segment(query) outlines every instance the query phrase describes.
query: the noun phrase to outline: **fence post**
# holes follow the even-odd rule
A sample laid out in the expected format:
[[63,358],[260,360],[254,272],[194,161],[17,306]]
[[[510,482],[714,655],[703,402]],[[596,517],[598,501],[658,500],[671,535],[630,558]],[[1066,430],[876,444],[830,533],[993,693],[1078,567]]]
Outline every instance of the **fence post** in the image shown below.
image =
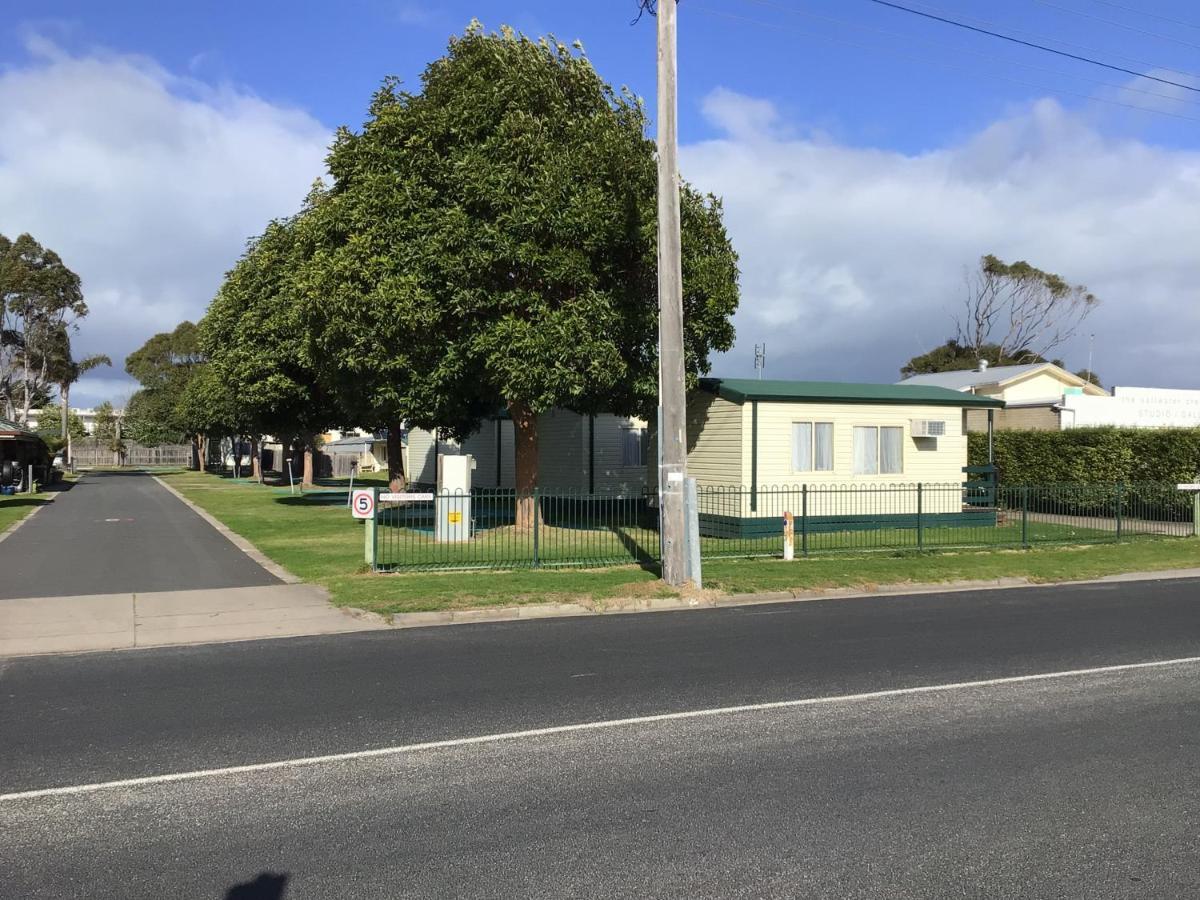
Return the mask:
[[1122,517],[1123,495],[1123,482],[1117,482],[1116,487],[1115,504],[1116,508],[1115,512],[1116,522],[1116,540],[1120,540],[1122,536]]
[[368,518],[364,520],[365,542],[364,553],[366,562],[372,571],[376,570],[377,564],[378,534],[377,523],[380,512],[378,502],[378,496],[379,492],[377,487],[372,487],[372,504],[373,514]]
[[803,484],[802,489],[801,520],[802,552],[802,556],[807,558],[809,554],[808,539],[808,495],[807,484]]
[[923,484],[919,482],[917,484],[917,543],[919,551],[923,551],[924,543],[923,510]]
[[1021,533],[1021,544],[1023,548],[1029,549],[1028,530],[1029,496],[1029,485],[1022,485],[1022,510]]
[[539,526],[541,515],[539,495],[538,487],[533,489],[533,510],[534,514],[533,523],[533,567],[536,568],[540,566],[539,553]]

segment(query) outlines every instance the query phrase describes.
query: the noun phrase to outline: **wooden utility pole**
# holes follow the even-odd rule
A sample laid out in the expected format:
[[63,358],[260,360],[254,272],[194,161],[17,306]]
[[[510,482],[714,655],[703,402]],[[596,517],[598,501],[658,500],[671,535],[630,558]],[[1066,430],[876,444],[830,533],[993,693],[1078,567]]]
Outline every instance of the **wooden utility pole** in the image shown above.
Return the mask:
[[676,31],[677,0],[661,0],[657,5],[657,76],[658,230],[659,365],[658,435],[660,522],[664,581],[677,587],[687,580],[685,548],[684,483],[686,472],[686,439],[679,182],[677,158],[677,118]]

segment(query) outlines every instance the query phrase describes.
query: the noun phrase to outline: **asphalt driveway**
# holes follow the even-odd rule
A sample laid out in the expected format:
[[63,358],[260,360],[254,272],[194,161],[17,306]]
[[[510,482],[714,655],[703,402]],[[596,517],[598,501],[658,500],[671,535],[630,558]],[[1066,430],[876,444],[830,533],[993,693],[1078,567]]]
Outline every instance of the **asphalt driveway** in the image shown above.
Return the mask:
[[279,580],[249,558],[149,475],[130,472],[89,473],[0,544],[0,599],[70,596],[246,587],[280,584]]

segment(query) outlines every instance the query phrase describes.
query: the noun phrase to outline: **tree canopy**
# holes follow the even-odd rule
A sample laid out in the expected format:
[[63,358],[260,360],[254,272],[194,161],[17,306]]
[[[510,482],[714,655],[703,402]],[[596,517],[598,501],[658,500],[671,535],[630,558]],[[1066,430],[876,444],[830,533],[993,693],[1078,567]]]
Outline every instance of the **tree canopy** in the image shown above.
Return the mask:
[[948,339],[945,343],[926,353],[913,357],[899,370],[902,377],[947,371],[956,371],[976,368],[980,361],[985,361],[991,366],[1007,366],[1046,362],[1062,365],[1062,359],[1048,360],[1038,354],[1024,350],[1005,351],[997,344],[986,344],[979,348],[964,346],[954,339]]
[[[475,22],[421,77],[421,93],[408,93],[390,80],[377,92],[361,133],[340,129],[328,161],[334,185],[297,225],[302,251],[295,285],[313,364],[337,397],[461,437],[475,429],[483,416],[507,407],[519,432],[536,427],[536,415],[554,407],[633,414],[653,410],[657,389],[655,158],[642,103],[602,81],[578,46],[575,52],[552,39],[532,40],[507,29],[489,35]],[[738,260],[724,231],[720,201],[681,186],[686,368],[690,380],[709,370],[709,354],[732,346]],[[536,484],[536,432],[532,442],[518,440],[518,489]]]
[[79,278],[54,251],[44,247],[27,232],[12,240],[0,234],[0,402],[5,416],[25,422],[31,409],[49,400],[49,388],[55,383],[51,375],[51,351],[62,334],[88,313]]
[[960,314],[953,317],[957,334],[939,347],[910,359],[901,369],[901,376],[974,368],[981,360],[993,365],[1016,365],[1048,361],[1063,366],[1061,359],[1048,359],[1047,354],[1073,337],[1079,326],[1098,306],[1100,300],[1082,285],[1073,285],[1060,276],[1037,268],[1025,261],[1008,263],[991,254],[981,257],[978,271],[967,274]]

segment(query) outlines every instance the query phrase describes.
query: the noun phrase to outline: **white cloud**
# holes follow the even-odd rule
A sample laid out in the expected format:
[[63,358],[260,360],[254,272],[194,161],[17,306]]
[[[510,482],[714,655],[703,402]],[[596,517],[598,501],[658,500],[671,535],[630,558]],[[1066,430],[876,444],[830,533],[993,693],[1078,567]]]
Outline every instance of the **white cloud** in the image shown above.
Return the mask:
[[689,182],[724,197],[727,225],[741,258],[743,299],[737,318],[738,347],[713,367],[716,374],[750,374],[755,342],[769,342],[768,376],[893,381],[902,362],[952,335],[950,315],[960,301],[964,268],[989,251],[1009,260],[1020,258],[1088,285],[1104,302],[1071,347],[1058,351],[1076,369],[1086,364],[1087,331],[1096,334],[1095,369],[1110,383],[1200,387],[1200,368],[1195,361],[1195,340],[1200,324],[1200,153],[1166,149],[1131,140],[1110,138],[1050,100],[1040,101],[958,144],[914,156],[787,136],[770,104],[722,90],[704,104],[705,113],[727,136],[681,148],[682,169]]
[[[259,232],[270,218],[295,212],[313,179],[321,175],[330,131],[306,113],[272,104],[238,87],[213,85],[172,74],[145,58],[102,54],[74,56],[36,35],[27,44],[32,63],[0,71],[0,232],[13,236],[26,230],[57,251],[82,278],[91,313],[76,340],[78,353],[109,352],[119,372],[123,356],[154,333],[201,314],[248,237]],[[72,392],[81,403],[118,397],[123,389],[102,369]]]

